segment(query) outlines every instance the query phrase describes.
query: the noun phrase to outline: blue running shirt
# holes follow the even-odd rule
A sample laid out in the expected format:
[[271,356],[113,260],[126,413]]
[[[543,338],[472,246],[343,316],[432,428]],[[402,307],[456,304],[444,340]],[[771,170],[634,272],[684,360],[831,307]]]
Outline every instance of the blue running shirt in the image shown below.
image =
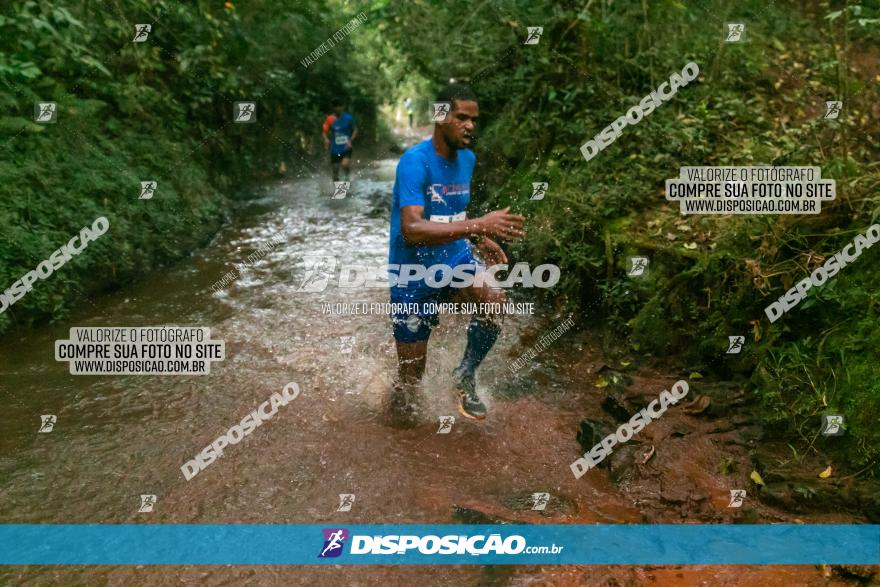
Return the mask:
[[[406,150],[398,164],[392,198],[389,264],[417,264],[429,267],[434,264],[456,265],[457,261],[470,256],[470,249],[466,240],[462,238],[447,244],[412,246],[405,242],[400,225],[400,208],[407,206],[424,206],[423,219],[441,222],[465,220],[465,211],[470,199],[470,182],[476,159],[474,153],[468,149],[458,149],[456,159],[448,160],[435,153],[432,140],[428,139]],[[427,288],[423,281],[416,282],[410,281],[406,290]]]
[[348,112],[344,112],[338,117],[337,117],[331,125],[329,135],[331,150],[331,154],[337,155],[346,151],[348,142],[352,136],[355,124],[353,117]]

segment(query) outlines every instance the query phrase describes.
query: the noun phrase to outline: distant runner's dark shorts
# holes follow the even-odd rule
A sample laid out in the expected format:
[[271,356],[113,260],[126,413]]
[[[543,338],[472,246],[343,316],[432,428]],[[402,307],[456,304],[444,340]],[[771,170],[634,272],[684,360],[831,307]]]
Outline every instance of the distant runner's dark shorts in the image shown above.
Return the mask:
[[[433,328],[439,324],[439,315],[437,309],[438,304],[451,302],[453,298],[462,288],[455,288],[450,286],[439,288],[403,288],[395,287],[391,288],[391,305],[407,306],[401,311],[392,311],[391,315],[394,338],[399,342],[410,343],[428,340]],[[471,274],[485,270],[485,265],[473,256],[469,248],[465,255],[449,265],[453,267],[463,265],[474,265],[473,269],[466,271]]]
[[330,153],[331,163],[339,162],[343,159],[347,158],[351,158],[352,149],[348,149],[340,153]]

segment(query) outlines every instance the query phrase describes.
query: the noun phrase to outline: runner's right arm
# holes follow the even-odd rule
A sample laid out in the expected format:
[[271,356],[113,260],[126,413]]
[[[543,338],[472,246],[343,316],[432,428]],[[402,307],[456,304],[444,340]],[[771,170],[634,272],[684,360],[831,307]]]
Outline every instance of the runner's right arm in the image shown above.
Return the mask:
[[437,245],[449,243],[462,238],[487,236],[509,241],[524,237],[523,225],[524,216],[509,213],[509,207],[502,210],[496,210],[478,218],[447,223],[430,221],[423,218],[424,207],[412,205],[400,208],[401,230],[407,243],[411,245]]
[[325,120],[322,126],[324,142],[325,142],[325,147],[330,147],[330,142],[329,133],[331,126],[335,119],[335,116],[331,114]]

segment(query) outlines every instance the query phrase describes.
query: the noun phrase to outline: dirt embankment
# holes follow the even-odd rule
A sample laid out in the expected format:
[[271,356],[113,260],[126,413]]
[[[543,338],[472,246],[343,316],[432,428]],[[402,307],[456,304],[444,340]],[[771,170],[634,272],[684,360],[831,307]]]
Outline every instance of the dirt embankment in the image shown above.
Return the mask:
[[[680,379],[688,381],[688,395],[622,445],[615,446],[610,456],[585,475],[604,477],[643,514],[642,523],[807,524],[880,523],[880,482],[859,478],[833,448],[834,437],[818,436],[808,452],[799,454],[777,434],[761,425],[761,408],[744,383],[719,381],[676,375],[671,362],[637,365],[634,358],[610,365],[595,347],[560,360],[570,388],[563,392],[569,408],[583,415],[577,430],[572,430],[585,453]],[[877,584],[880,580],[879,566],[836,566],[776,567],[771,584]],[[687,569],[643,568],[637,578],[627,573],[628,580],[638,580],[642,584],[691,584],[703,574],[696,567]],[[741,568],[725,582],[723,568],[713,575],[714,584],[766,584],[758,568]],[[731,490],[745,490],[745,498],[735,507]],[[622,578],[608,568],[608,585],[615,585],[613,577]]]

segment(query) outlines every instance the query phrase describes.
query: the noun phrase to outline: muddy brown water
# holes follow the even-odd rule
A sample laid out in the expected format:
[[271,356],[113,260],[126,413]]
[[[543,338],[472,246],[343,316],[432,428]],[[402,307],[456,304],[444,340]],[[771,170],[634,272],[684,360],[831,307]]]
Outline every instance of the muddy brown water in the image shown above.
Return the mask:
[[[466,317],[446,317],[431,339],[419,425],[408,430],[388,426],[384,402],[396,361],[387,317],[325,315],[324,302],[387,302],[386,290],[340,290],[332,284],[322,293],[300,293],[302,254],[334,256],[356,264],[384,264],[387,254],[387,211],[396,159],[363,163],[348,200],[329,200],[327,178],[307,177],[276,182],[259,190],[207,247],[180,264],[121,291],[85,301],[66,322],[11,335],[0,343],[0,390],[5,398],[0,439],[0,517],[3,523],[452,523],[497,519],[529,523],[650,523],[652,516],[612,484],[604,472],[575,480],[567,466],[581,452],[575,435],[584,407],[572,398],[588,390],[555,367],[558,357],[585,353],[574,331],[552,344],[521,377],[511,375],[506,366],[528,348],[519,338],[554,325],[565,317],[548,315],[508,317],[503,335],[479,372],[479,387],[491,412],[486,422],[475,424],[459,418],[448,376],[463,352]],[[830,585],[814,567],[333,567],[231,566],[167,567],[5,567],[0,577],[13,584],[152,585],[198,584],[445,585]],[[66,337],[71,326],[144,326],[166,324],[205,326],[226,343],[226,360],[213,363],[210,376],[71,376],[66,363],[54,361],[54,340]],[[291,380],[300,386],[301,395],[190,481],[185,480],[179,467]],[[282,241],[218,294],[210,287],[274,236]],[[556,504],[545,513],[530,511],[529,494],[548,491]],[[141,493],[158,495],[154,513],[137,513]],[[58,416],[53,433],[37,434],[41,414]],[[452,434],[436,434],[439,417],[456,415]],[[351,512],[336,512],[340,493],[356,494]],[[351,352],[343,353],[341,337],[355,337]]]

